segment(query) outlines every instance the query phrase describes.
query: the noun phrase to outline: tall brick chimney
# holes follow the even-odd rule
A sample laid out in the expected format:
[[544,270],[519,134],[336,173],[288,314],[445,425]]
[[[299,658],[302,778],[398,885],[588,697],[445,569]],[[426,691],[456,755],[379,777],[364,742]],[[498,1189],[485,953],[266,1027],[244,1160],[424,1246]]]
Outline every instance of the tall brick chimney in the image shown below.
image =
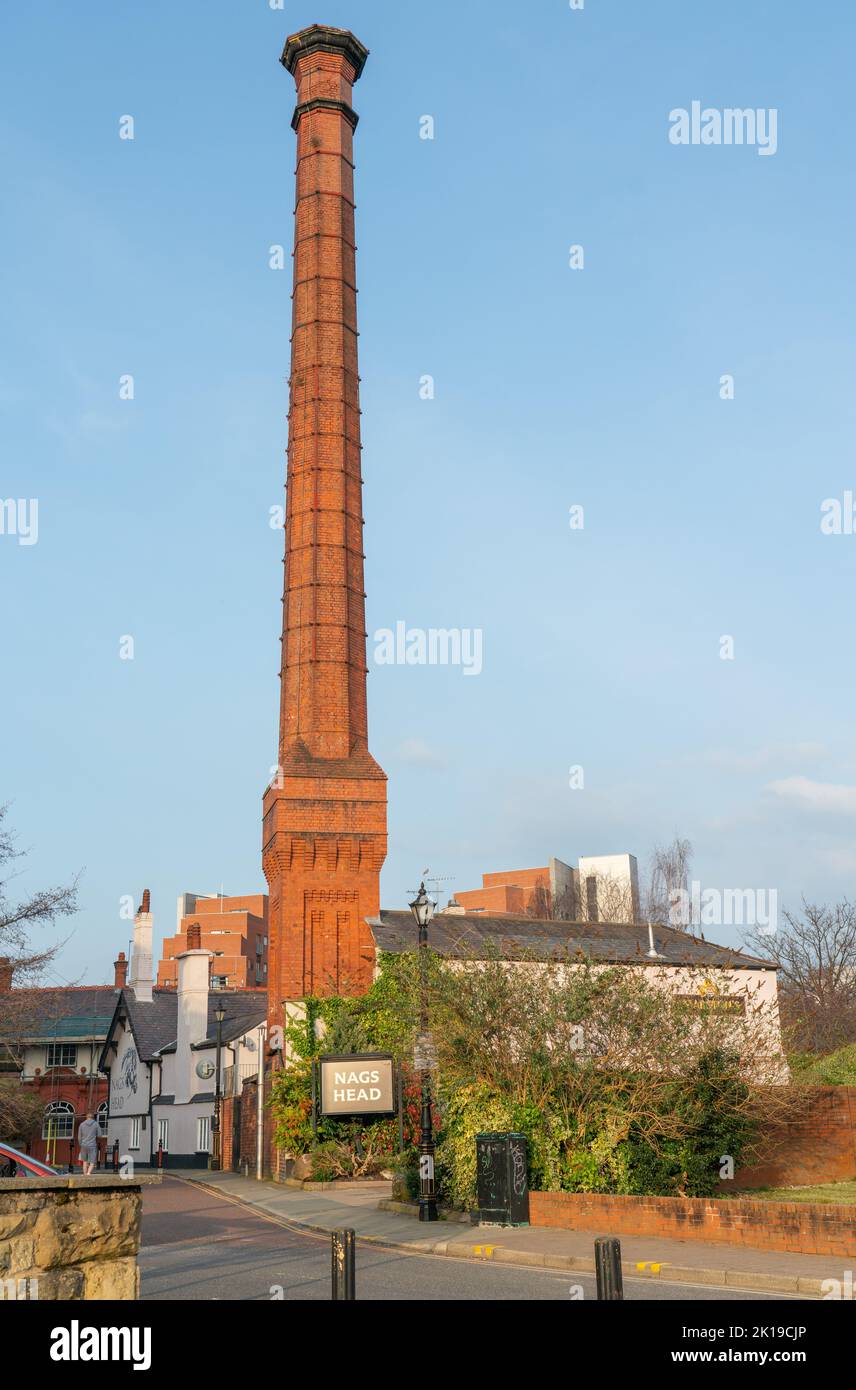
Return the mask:
[[297,174],[278,774],[264,795],[263,866],[270,892],[269,1012],[272,1022],[282,1022],[282,1001],[318,994],[364,991],[371,984],[374,951],[365,918],[379,911],[379,874],[386,855],[386,777],[368,751],[362,491],[354,223],[353,135],[358,118],[351,106],[353,85],[363,70],[368,52],[352,33],[316,24],[288,39],[281,60],[296,81]]

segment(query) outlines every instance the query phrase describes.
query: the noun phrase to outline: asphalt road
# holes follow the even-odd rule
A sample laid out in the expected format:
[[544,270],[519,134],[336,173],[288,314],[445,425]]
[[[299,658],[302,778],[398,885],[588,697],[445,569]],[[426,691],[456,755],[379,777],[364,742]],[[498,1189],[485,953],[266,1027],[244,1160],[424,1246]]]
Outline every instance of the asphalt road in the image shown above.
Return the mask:
[[[175,1179],[165,1178],[162,1185],[144,1189],[141,1264],[143,1300],[226,1300],[253,1301],[330,1299],[330,1238],[296,1231],[234,1202]],[[356,1257],[356,1292],[358,1300],[535,1301],[580,1299],[596,1298],[594,1275],[468,1262],[440,1256],[416,1256],[358,1243]],[[717,1291],[704,1286],[667,1284],[646,1280],[625,1280],[626,1300],[683,1301],[777,1301],[774,1295]]]

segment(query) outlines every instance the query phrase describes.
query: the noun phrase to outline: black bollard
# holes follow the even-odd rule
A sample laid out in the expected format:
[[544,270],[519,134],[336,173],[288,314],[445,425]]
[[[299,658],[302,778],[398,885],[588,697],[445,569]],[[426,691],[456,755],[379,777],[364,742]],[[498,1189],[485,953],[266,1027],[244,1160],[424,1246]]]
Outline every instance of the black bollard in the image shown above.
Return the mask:
[[351,1229],[332,1232],[332,1290],[331,1297],[333,1301],[355,1300],[355,1232]]
[[597,1282],[597,1295],[598,1301],[624,1300],[620,1242],[617,1238],[603,1237],[595,1239],[595,1255]]

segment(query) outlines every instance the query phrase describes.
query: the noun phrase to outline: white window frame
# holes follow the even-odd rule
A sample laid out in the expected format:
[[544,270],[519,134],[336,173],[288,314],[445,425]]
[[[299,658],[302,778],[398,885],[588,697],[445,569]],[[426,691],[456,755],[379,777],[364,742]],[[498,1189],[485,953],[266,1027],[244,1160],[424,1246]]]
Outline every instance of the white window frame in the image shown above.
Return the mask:
[[74,1137],[76,1115],[74,1107],[69,1101],[60,1100],[49,1103],[45,1108],[42,1126],[42,1138],[48,1140],[68,1140]]
[[107,1137],[108,1131],[108,1104],[105,1100],[97,1106],[96,1117],[99,1127],[99,1137]]
[[136,1152],[140,1147],[140,1116],[135,1116],[130,1118],[130,1134],[129,1149]]
[[159,1118],[157,1122],[157,1141],[155,1146],[156,1150],[162,1147],[164,1152],[168,1152],[168,1144],[169,1122],[168,1118]]
[[211,1126],[210,1117],[206,1115],[197,1117],[197,1137],[196,1152],[201,1153],[210,1153]]
[[[63,1067],[76,1069],[78,1049],[77,1044],[61,1043],[54,1042],[46,1045],[46,1070]],[[63,1054],[70,1055],[70,1060],[62,1060]],[[55,1060],[58,1054],[61,1060]]]

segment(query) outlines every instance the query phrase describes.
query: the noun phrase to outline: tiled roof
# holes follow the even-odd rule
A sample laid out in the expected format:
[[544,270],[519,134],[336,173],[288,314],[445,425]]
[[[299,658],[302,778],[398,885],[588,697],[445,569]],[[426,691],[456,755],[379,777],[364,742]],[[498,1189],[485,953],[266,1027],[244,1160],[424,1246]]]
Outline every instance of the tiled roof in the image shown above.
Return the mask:
[[[125,989],[122,994],[141,1059],[150,1060],[156,1055],[174,1050],[177,1034],[178,992],[174,989],[162,989],[154,988],[151,1003],[137,1001],[133,990]],[[223,1042],[228,1043],[265,1021],[267,1013],[267,993],[261,991],[209,991],[208,1006],[207,1043],[216,1044],[217,1028],[214,1009],[217,1000],[226,1004],[226,1014],[222,1029]]]
[[85,1038],[105,1038],[120,992],[112,986],[63,986],[27,991],[31,998],[31,1017],[22,1020],[21,1028],[27,1039],[33,1041],[71,1040]]
[[[546,921],[525,916],[436,913],[429,927],[429,947],[442,956],[459,959],[476,959],[496,952],[508,959],[538,958],[571,961],[581,957],[603,963],[630,963],[638,965],[677,965],[739,969],[777,969],[775,961],[755,958],[664,925],[653,926],[653,937],[658,959],[649,958],[648,925]],[[410,911],[381,911],[379,917],[367,919],[378,950],[397,954],[417,947],[417,927]]]

